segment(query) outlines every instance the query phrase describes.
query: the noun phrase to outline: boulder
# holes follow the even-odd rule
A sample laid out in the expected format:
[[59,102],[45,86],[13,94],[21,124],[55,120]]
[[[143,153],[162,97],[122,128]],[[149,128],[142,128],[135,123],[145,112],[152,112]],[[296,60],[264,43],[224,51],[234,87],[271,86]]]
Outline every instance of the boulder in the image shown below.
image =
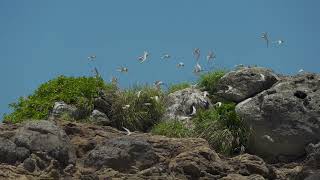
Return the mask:
[[22,161],[30,156],[30,151],[27,149],[23,147],[17,147],[13,142],[8,139],[7,139],[0,137],[0,163],[15,164],[17,160],[18,161],[22,162]]
[[75,164],[75,152],[66,133],[59,127],[50,121],[40,120],[38,121],[32,121],[27,123],[17,131],[16,135],[13,138],[16,145],[28,149],[33,153],[37,153],[42,152],[55,159],[59,161],[62,166],[66,166],[69,164]]
[[263,91],[264,90],[268,89],[279,80],[278,76],[268,69],[259,67],[254,67],[250,68],[245,66],[244,68],[238,69],[230,72],[224,75],[218,82],[216,88],[216,94],[226,100],[232,101],[238,103]]
[[192,113],[192,106],[195,106],[196,109],[201,108],[208,109],[211,105],[210,99],[206,96],[206,92],[202,92],[198,89],[191,87],[192,88],[188,88],[174,92],[169,94],[165,101],[166,103],[166,110],[163,119],[166,120],[174,120],[172,119],[183,120],[189,119],[191,118],[190,114]]
[[80,109],[73,105],[66,104],[65,102],[61,101],[59,102],[55,102],[52,112],[50,114],[50,118],[53,119],[62,117],[63,115],[67,115],[71,118],[76,119],[82,119],[86,117],[89,113],[84,109]]
[[100,145],[97,146],[94,150],[90,151],[84,161],[85,165],[89,167],[94,167],[98,169],[105,167],[109,167],[116,170],[121,171],[125,171],[137,169],[136,168],[140,170],[148,168],[158,162],[158,157],[155,152],[152,146],[145,139],[141,138],[137,138],[130,136],[125,136],[121,137],[106,141]]
[[105,113],[101,112],[98,110],[93,110],[93,111],[90,117],[93,121],[94,123],[98,125],[102,125],[105,126],[110,125],[111,121],[110,120]]
[[306,145],[320,141],[320,75],[306,73],[291,77],[288,77],[280,81],[271,88],[262,92],[254,97],[246,100],[240,103],[236,106],[236,111],[245,121],[252,130],[251,136],[249,141],[248,152],[261,156],[269,160],[276,161],[288,161],[293,160],[304,155]]

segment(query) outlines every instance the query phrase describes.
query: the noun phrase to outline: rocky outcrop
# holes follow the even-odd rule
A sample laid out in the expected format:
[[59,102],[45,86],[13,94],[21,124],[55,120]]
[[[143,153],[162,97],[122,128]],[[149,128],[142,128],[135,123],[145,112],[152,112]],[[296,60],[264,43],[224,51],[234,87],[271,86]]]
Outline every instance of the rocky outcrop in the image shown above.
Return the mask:
[[63,116],[66,115],[71,118],[76,119],[76,120],[83,119],[87,116],[88,116],[89,112],[87,110],[78,108],[76,106],[67,104],[65,102],[61,101],[62,102],[55,102],[52,112],[50,114],[50,119],[55,119]]
[[226,74],[219,80],[216,88],[217,90],[216,94],[224,99],[238,103],[263,91],[264,90],[268,89],[280,79],[271,70],[263,68],[257,67],[248,68],[250,67],[244,67],[237,70],[230,72]]
[[22,162],[25,159],[30,156],[30,151],[27,149],[23,147],[17,147],[13,142],[8,139],[7,139],[0,137],[0,163],[3,163],[14,164],[18,161]]
[[293,160],[304,155],[306,145],[320,141],[320,75],[306,73],[291,77],[287,77],[280,81],[271,88],[259,94],[240,103],[236,107],[236,112],[243,118],[253,131],[248,148],[249,151],[265,158],[272,160],[280,160],[282,161]]
[[93,110],[93,111],[90,117],[93,121],[95,124],[100,125],[106,126],[111,124],[111,121],[110,120],[105,113],[101,112],[98,110]]
[[192,106],[193,106],[197,109],[199,108],[208,109],[211,105],[210,101],[206,94],[206,92],[202,92],[198,89],[191,87],[192,88],[188,88],[174,92],[174,93],[169,94],[165,101],[166,103],[166,110],[163,119],[166,120],[171,120],[175,119],[180,120],[187,120],[191,118],[190,114],[191,114],[193,109]]
[[[20,158],[11,163],[11,159],[7,159],[0,164],[0,179],[104,179],[108,178],[115,179],[198,179],[290,179],[290,177],[299,177],[298,180],[308,177],[316,176],[317,170],[306,164],[301,164],[297,163],[290,166],[276,165],[267,164],[264,160],[254,155],[247,154],[243,154],[233,157],[225,157],[215,152],[204,139],[198,138],[169,138],[162,136],[155,136],[148,133],[140,133],[136,132],[129,136],[124,132],[120,131],[108,126],[100,126],[92,124],[58,121],[55,123],[48,121],[30,122],[20,127],[13,127],[9,124],[3,124],[0,129],[12,132],[14,135],[11,140],[7,138],[7,132],[3,137],[0,133],[1,141],[8,147],[10,147],[10,153]],[[18,156],[14,152],[18,147],[22,147],[30,151],[24,156]],[[310,156],[314,153],[317,146],[313,145],[310,151]],[[74,149],[77,151],[74,155]],[[0,145],[1,152],[3,152]]]
[[20,147],[23,147],[29,150],[33,153],[42,153],[57,160],[62,166],[66,166],[69,164],[75,164],[75,152],[73,148],[70,144],[69,138],[64,131],[52,122],[43,120],[41,121],[32,121],[27,123],[19,129],[13,138],[15,144]]

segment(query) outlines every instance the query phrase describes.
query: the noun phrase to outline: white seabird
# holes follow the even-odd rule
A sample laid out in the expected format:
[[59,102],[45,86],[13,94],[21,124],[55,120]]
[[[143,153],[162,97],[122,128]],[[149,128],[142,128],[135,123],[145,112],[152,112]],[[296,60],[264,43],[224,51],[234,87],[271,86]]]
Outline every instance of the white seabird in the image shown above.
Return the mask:
[[164,55],[160,58],[163,59],[169,59],[171,56],[168,54],[162,54]]
[[131,135],[133,133],[131,132],[130,131],[130,130],[124,127],[123,128],[127,133],[127,135]]
[[261,74],[260,73],[261,81],[265,81],[265,75]]
[[194,116],[196,113],[196,109],[194,105],[192,105],[192,111],[190,115],[190,116]]
[[141,90],[136,93],[138,98],[140,97],[142,91]]
[[304,69],[301,69],[297,72],[300,73],[304,72]]
[[126,67],[120,67],[116,70],[123,73],[124,73],[128,72],[128,68]]
[[216,57],[215,53],[212,52],[214,51],[209,51],[209,52],[207,56],[207,58],[206,56],[208,63],[210,60],[214,60]]
[[130,108],[130,105],[128,104],[124,106],[123,105],[122,109],[126,109]]
[[92,61],[96,59],[96,55],[90,55],[92,56],[88,56],[88,60],[91,60]]
[[267,32],[263,32],[261,36],[261,38],[265,40],[267,44],[267,48],[269,45],[269,40],[268,33]]
[[199,63],[197,63],[194,68],[193,72],[196,73],[200,73],[202,70],[202,68]]
[[275,141],[268,135],[263,135],[262,138],[265,139],[270,142],[273,143]]
[[200,57],[200,49],[199,48],[195,48],[193,52],[194,58],[195,56],[196,61],[198,61]]
[[144,51],[143,55],[138,57],[138,59],[140,62],[141,63],[142,63],[147,60],[148,56],[149,58],[149,53],[146,51]]
[[276,40],[278,41],[274,41],[273,43],[280,46],[281,45],[284,43],[284,40]]
[[177,65],[178,68],[183,67],[184,67],[184,63],[183,62],[179,62]]

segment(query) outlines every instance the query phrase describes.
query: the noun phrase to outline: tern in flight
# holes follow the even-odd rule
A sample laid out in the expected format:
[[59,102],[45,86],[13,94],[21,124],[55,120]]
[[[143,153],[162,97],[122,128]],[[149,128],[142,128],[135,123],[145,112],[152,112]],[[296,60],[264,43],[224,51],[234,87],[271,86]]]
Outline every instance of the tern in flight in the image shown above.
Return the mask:
[[177,65],[178,68],[184,67],[184,63],[183,62],[179,62]]
[[216,57],[215,53],[213,51],[209,51],[208,56],[207,54],[207,59],[208,63],[210,60],[214,60]]
[[195,48],[193,52],[194,58],[195,56],[196,61],[199,61],[200,55],[200,49],[199,48]]
[[171,56],[168,54],[162,54],[164,55],[160,58],[163,59],[169,59]]
[[193,72],[196,73],[200,73],[202,70],[202,68],[199,63],[197,63],[194,68]]
[[281,45],[284,43],[284,40],[276,40],[278,41],[274,41],[273,43],[280,46]]
[[138,57],[138,59],[140,62],[141,63],[142,63],[147,60],[147,59],[149,55],[150,54],[146,51],[145,50],[143,55]]
[[91,60],[92,61],[96,59],[96,55],[90,55],[92,56],[88,56],[88,60]]
[[127,73],[128,72],[128,68],[126,67],[120,67],[116,70],[123,73]]
[[304,69],[301,69],[297,72],[299,73],[303,73],[304,71]]
[[262,39],[266,41],[267,47],[269,46],[269,40],[268,33],[267,32],[263,32],[261,36]]

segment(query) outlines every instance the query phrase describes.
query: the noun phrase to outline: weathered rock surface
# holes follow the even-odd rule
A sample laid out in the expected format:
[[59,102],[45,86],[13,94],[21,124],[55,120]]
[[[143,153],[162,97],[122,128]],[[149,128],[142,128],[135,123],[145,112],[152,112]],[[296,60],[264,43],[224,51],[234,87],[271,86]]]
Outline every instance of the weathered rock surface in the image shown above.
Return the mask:
[[[22,144],[31,153],[9,165],[8,162],[1,162],[0,167],[0,179],[105,179],[109,178],[114,179],[164,179],[187,179],[263,179],[289,179],[292,177],[299,177],[298,180],[308,177],[316,176],[317,170],[301,163],[297,163],[289,166],[268,164],[258,157],[250,154],[244,154],[234,157],[228,158],[218,154],[212,149],[204,139],[196,138],[169,138],[162,136],[156,136],[146,133],[145,134],[136,132],[128,137],[125,132],[122,132],[108,126],[99,126],[92,124],[58,121],[56,123],[43,121],[37,122],[30,122],[20,127],[11,127],[12,125],[3,124],[0,129],[4,130],[11,131],[16,135],[10,139],[17,140],[12,142],[4,136],[0,136],[2,142],[10,143],[10,147],[17,147]],[[73,149],[76,149],[76,158],[71,158],[74,156]],[[62,159],[56,156],[56,154],[61,154]],[[49,153],[53,151],[57,151],[62,153]],[[311,152],[316,152],[314,148]]]
[[69,105],[62,101],[60,102],[55,102],[52,112],[50,114],[50,119],[53,119],[58,118],[64,115],[68,115],[71,118],[76,119],[76,120],[85,118],[90,113],[86,111],[88,110],[78,108],[73,105]]
[[54,122],[48,121],[43,120],[41,121],[32,121],[27,123],[19,129],[13,138],[15,144],[20,147],[23,147],[29,150],[33,153],[40,153],[38,152],[44,153],[60,162],[62,166],[66,166],[69,164],[74,164],[76,159],[75,158],[75,151],[70,143],[70,139],[62,129],[58,126],[53,123]]
[[110,120],[105,113],[101,112],[98,110],[93,110],[92,114],[91,114],[90,118],[92,118],[93,122],[98,125],[104,125],[102,126],[110,125],[111,121]]
[[28,157],[29,157],[30,153],[31,152],[27,149],[23,147],[17,147],[13,142],[8,139],[7,139],[0,137],[0,163],[16,164],[16,161],[22,161]]
[[280,160],[282,161],[293,160],[304,155],[305,153],[305,147],[310,143],[315,143],[320,141],[320,75],[306,73],[291,77],[287,77],[276,84],[271,88],[259,94],[240,103],[236,107],[236,111],[246,122],[253,130],[248,148],[249,152],[254,153],[265,158],[272,160]]
[[240,102],[261,92],[264,90],[268,89],[280,79],[270,70],[265,68],[255,67],[250,68],[244,67],[233,71],[232,71],[224,75],[219,81],[217,85],[217,91],[216,95],[217,95],[227,100],[235,102]]
[[174,119],[181,120],[186,120],[191,118],[190,114],[192,113],[192,106],[195,106],[196,109],[200,108],[207,109],[211,106],[210,100],[206,97],[205,92],[202,92],[198,89],[194,88],[190,87],[192,88],[188,88],[181,90],[177,91],[173,93],[169,94],[165,101],[166,103],[166,111],[164,115],[164,120],[170,120]]

